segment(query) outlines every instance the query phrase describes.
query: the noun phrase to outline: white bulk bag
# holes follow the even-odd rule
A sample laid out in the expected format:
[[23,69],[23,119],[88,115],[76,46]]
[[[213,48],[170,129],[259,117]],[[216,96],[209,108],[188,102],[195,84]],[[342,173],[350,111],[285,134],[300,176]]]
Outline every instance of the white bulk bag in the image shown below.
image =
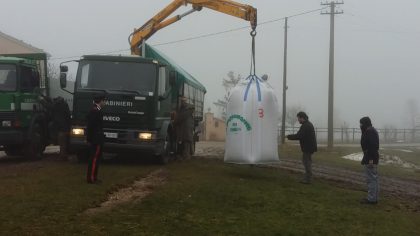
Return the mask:
[[270,85],[254,75],[240,82],[236,87],[232,89],[227,106],[226,136],[224,161],[229,163],[244,164],[261,164],[278,162],[278,125],[279,113],[278,102],[274,92]]

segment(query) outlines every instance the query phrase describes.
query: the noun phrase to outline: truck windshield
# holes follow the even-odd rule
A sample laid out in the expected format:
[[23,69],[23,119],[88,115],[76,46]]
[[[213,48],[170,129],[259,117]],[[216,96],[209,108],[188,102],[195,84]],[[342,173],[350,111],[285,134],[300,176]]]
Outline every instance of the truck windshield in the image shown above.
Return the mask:
[[157,75],[157,65],[145,63],[123,62],[97,61],[83,61],[80,62],[77,81],[78,88],[95,89],[114,90],[137,91],[147,93],[153,92],[155,90],[155,86]]
[[0,91],[15,91],[16,89],[16,66],[12,65],[10,65],[0,64]]

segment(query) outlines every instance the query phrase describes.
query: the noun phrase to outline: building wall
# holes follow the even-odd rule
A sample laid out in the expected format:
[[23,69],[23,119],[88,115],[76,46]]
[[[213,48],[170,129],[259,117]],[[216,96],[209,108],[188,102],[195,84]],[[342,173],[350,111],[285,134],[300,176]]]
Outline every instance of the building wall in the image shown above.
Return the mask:
[[215,118],[213,113],[209,112],[206,112],[204,116],[204,120],[202,124],[202,131],[201,135],[200,140],[207,141],[225,141],[226,133],[226,126],[225,121],[221,119]]
[[32,46],[24,42],[6,34],[0,32],[0,54],[13,54],[34,53],[44,53],[44,51],[35,47]]

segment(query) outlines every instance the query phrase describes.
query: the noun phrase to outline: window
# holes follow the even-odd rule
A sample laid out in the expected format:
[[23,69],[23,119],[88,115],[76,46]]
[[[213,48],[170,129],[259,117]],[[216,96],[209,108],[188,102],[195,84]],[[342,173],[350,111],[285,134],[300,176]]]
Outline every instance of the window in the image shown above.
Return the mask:
[[0,91],[15,91],[16,89],[16,67],[13,65],[0,65]]
[[32,90],[36,87],[39,87],[39,75],[33,69],[26,67],[22,67],[21,70],[21,76],[20,74],[21,82],[21,90],[24,91],[34,91]]
[[217,121],[215,121],[215,127],[217,128],[219,126],[219,122]]
[[183,95],[188,98],[189,96],[189,85],[188,84],[184,84],[184,91]]
[[90,64],[86,64],[82,66],[81,73],[81,87],[83,88],[87,87],[88,83],[88,79]]
[[156,83],[158,79],[158,68],[155,64],[134,62],[116,61],[85,60],[84,60],[80,63],[81,68],[78,75],[77,82],[79,88],[103,89],[135,91],[144,94],[154,94]]

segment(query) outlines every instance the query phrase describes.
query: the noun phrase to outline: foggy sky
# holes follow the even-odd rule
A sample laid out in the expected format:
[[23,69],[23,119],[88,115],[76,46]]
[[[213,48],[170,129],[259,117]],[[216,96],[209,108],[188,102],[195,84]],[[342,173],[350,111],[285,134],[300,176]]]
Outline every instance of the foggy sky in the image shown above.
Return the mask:
[[[336,16],[335,53],[335,123],[338,128],[344,121],[351,127],[357,127],[360,116],[370,116],[375,127],[381,128],[386,125],[393,125],[400,128],[409,127],[409,114],[406,101],[413,99],[420,102],[420,29],[418,12],[420,8],[420,2],[416,0],[393,1],[389,0],[350,0],[339,6],[345,13]],[[0,0],[2,8],[0,16],[0,31],[22,40],[51,54],[53,62],[57,63],[87,54],[118,51],[122,54],[129,54],[127,36],[168,4],[171,0],[124,0],[114,1],[92,0],[45,0],[41,1],[25,0]],[[302,106],[317,127],[327,127],[327,108],[329,41],[329,16],[315,12],[310,14],[289,18],[288,77],[287,106]],[[198,79],[207,87],[206,108],[212,106],[212,102],[223,96],[222,79],[231,70],[244,76],[249,75],[251,40],[248,29],[195,40],[160,46],[156,47],[175,61]],[[203,9],[160,31],[150,38],[148,43],[153,45],[216,32],[247,26],[248,22],[207,9]],[[284,21],[257,26],[257,75],[268,74],[270,83],[276,90],[281,104],[282,92]],[[308,0],[265,0],[251,1],[239,0],[257,8],[259,23],[311,10],[321,8],[320,1]],[[186,12],[191,7],[182,7],[177,13]]]

